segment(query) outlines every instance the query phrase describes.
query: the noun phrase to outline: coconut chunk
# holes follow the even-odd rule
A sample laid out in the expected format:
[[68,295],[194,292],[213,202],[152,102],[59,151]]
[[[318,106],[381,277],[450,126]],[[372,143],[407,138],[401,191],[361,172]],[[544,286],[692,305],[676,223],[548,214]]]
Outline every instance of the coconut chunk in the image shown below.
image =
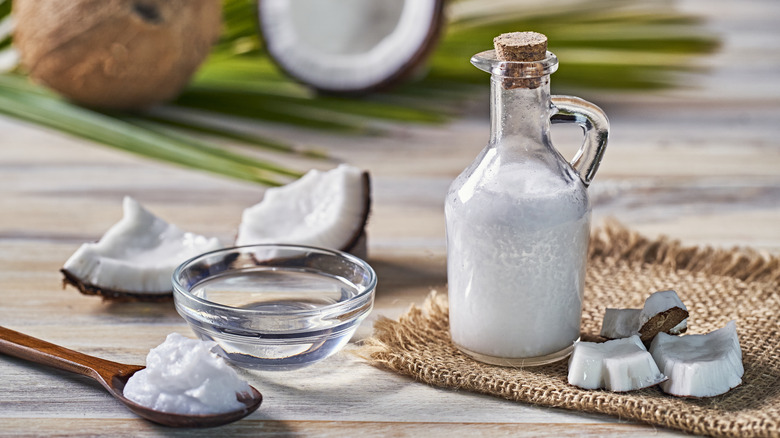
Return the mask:
[[568,379],[569,384],[586,389],[598,389],[604,387],[604,380],[603,359],[604,353],[597,343],[585,342],[580,341],[575,344],[569,360]]
[[171,277],[176,267],[186,260],[199,254],[223,247],[217,238],[210,238],[185,231],[156,217],[131,198],[126,196],[123,201],[124,217],[109,229],[97,243],[85,243],[66,261],[61,271],[65,277],[65,283],[77,287],[83,294],[101,294],[104,298],[150,300],[170,297],[172,290]]
[[626,338],[612,340],[603,343],[581,342],[576,342],[569,363],[568,383],[586,389],[605,389],[617,392],[624,392],[652,386],[664,381],[666,377],[660,372],[650,353],[646,350],[638,335],[634,335]]
[[639,325],[639,317],[642,309],[625,309],[607,308],[604,315],[600,335],[605,338],[612,339],[626,338],[638,333]]
[[684,333],[687,329],[687,323],[688,311],[674,290],[654,292],[646,300],[642,309],[616,309],[606,308],[602,323],[601,336],[610,339],[624,338],[639,333],[642,342],[649,342],[660,332],[675,334]]
[[649,342],[659,333],[675,330],[679,333],[684,332],[687,327],[687,323],[681,326],[682,322],[686,320],[689,315],[686,307],[682,302],[674,290],[667,290],[653,293],[646,300],[643,308],[639,316],[639,327],[638,331],[643,342]]
[[638,349],[632,352],[628,352],[617,357],[604,357],[605,379],[605,389],[616,392],[625,392],[653,386],[667,379],[660,371],[658,367],[647,350],[640,350]]
[[722,394],[741,384],[744,371],[742,360],[742,354],[737,334],[735,321],[730,321],[722,328],[706,334],[700,335],[673,336],[660,332],[651,343],[650,351],[660,369],[670,378],[660,386],[664,392],[680,397],[710,397]]
[[301,178],[285,186],[268,189],[260,203],[246,209],[243,213],[235,245],[263,244],[267,243],[296,244],[343,250],[353,252],[363,235],[370,208],[370,187],[368,174],[355,167],[343,164],[329,171],[311,170]]

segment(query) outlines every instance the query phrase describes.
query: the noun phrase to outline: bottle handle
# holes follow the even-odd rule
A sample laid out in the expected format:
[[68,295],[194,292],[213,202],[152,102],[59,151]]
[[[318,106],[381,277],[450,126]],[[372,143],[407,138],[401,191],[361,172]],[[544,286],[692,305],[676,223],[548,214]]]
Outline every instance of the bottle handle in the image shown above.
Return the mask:
[[582,144],[575,156],[570,163],[586,187],[590,184],[599,166],[607,145],[609,133],[609,122],[605,113],[597,106],[583,99],[572,96],[551,96],[553,114],[550,119],[552,124],[565,123],[576,123],[582,127],[584,134],[584,139]]

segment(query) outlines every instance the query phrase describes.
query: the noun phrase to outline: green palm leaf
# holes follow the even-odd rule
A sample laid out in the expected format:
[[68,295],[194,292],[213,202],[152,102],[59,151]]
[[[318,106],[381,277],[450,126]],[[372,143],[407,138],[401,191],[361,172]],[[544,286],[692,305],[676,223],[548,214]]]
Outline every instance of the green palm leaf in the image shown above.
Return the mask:
[[[406,84],[389,93],[377,94],[356,99],[319,95],[284,76],[266,55],[256,27],[255,6],[250,0],[223,0],[223,35],[189,86],[174,103],[142,114],[105,113],[78,107],[32,84],[17,74],[0,74],[0,113],[144,156],[264,184],[281,184],[301,173],[203,140],[203,135],[268,151],[272,154],[291,154],[328,160],[321,151],[303,149],[282,140],[235,129],[235,124],[219,124],[220,118],[281,123],[332,134],[378,134],[398,123],[428,124],[441,123],[456,115],[461,103],[486,87],[484,74],[467,63],[471,55],[491,47],[492,38],[499,33],[531,29],[547,34],[551,48],[565,65],[555,74],[554,86],[571,89],[648,90],[675,85],[676,73],[694,68],[691,60],[717,49],[717,39],[705,32],[697,18],[638,0],[605,0],[550,2],[463,0],[449,0],[449,24],[423,78]],[[0,0],[0,57],[9,50],[11,41],[7,21],[11,8],[11,0]],[[187,117],[193,111],[204,117]]]
[[0,0],[0,51],[8,48],[11,44],[11,36],[10,32],[11,24],[10,20],[11,6],[11,0]]
[[128,116],[112,116],[76,106],[40,89],[31,90],[25,79],[8,75],[0,75],[0,113],[100,143],[152,158],[163,160],[189,167],[213,172],[232,177],[270,185],[278,185],[285,181],[281,176],[297,178],[300,174],[263,161],[236,154],[162,129]]

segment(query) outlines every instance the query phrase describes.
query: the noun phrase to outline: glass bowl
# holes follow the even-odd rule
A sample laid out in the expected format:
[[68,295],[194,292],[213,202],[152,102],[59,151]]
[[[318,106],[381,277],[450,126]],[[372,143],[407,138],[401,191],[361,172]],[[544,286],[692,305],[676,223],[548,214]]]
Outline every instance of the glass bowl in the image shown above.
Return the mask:
[[287,370],[299,368],[322,360],[336,352],[347,343],[361,322],[372,310],[377,279],[375,272],[366,262],[352,255],[338,251],[304,246],[264,244],[230,248],[209,252],[186,261],[176,269],[173,275],[173,293],[176,309],[200,338],[216,342],[225,358],[241,367],[268,370]]

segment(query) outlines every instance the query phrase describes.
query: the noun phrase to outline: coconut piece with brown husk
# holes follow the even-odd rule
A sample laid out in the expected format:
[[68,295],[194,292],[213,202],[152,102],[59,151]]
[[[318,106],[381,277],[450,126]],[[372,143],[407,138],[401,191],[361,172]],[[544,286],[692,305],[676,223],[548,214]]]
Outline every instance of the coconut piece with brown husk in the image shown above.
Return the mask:
[[354,0],[258,0],[258,8],[260,27],[266,48],[274,61],[292,77],[318,90],[330,93],[363,93],[390,88],[412,75],[422,67],[440,35],[444,20],[444,0],[388,0],[376,1]]
[[13,12],[16,22],[14,42],[21,55],[21,62],[33,79],[48,86],[71,100],[90,107],[117,109],[138,109],[175,98],[208,54],[212,44],[218,38],[220,31],[221,4],[219,0],[13,0]]
[[301,178],[285,186],[267,189],[261,202],[244,210],[235,245],[263,244],[268,243],[296,244],[342,250],[364,257],[366,250],[365,228],[369,215],[371,202],[369,174],[355,167],[343,164],[334,169],[327,171],[312,170]]
[[679,334],[687,331],[687,319],[689,315],[686,307],[674,290],[667,290],[653,293],[647,299],[639,316],[639,334],[643,342],[649,342],[659,333]]
[[132,301],[152,301],[169,300],[172,296],[171,276],[176,267],[184,261],[201,253],[221,248],[219,240],[187,232],[153,215],[130,197],[125,197],[123,203],[124,217],[108,230],[97,243],[84,243],[66,262],[61,270],[65,284],[73,285],[85,294],[99,295],[106,299]]
[[639,334],[643,342],[649,342],[659,333],[679,334],[687,331],[687,323],[688,313],[687,309],[674,290],[654,292],[646,300],[642,309],[606,309],[602,323],[601,336],[610,339],[624,338],[635,334]]
[[696,335],[674,336],[659,332],[651,344],[650,351],[658,366],[670,379],[661,385],[661,389],[668,394],[684,397],[710,397],[722,394],[741,384],[744,371],[742,360],[742,354],[734,320],[729,322],[725,327],[706,334]]

